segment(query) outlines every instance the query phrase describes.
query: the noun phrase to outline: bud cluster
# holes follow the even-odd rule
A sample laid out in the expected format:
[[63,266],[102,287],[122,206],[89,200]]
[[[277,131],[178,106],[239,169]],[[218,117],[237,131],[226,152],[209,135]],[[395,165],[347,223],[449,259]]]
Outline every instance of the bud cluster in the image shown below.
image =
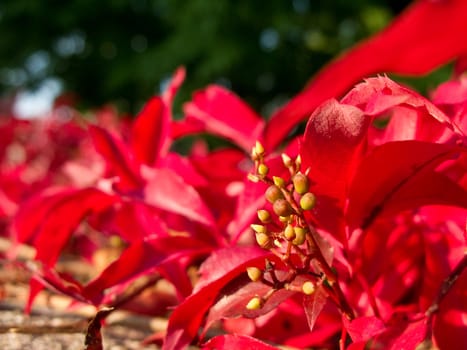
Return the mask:
[[[269,176],[270,170],[264,161],[265,157],[264,147],[257,141],[252,151],[252,159],[255,163],[255,172],[248,177],[255,182],[263,181],[269,185],[265,192],[265,198],[270,205],[270,209],[266,208],[258,210],[257,214],[260,224],[254,224],[250,226],[254,232],[257,244],[262,248],[270,250],[282,260],[290,269],[289,274],[281,280],[276,276],[274,264],[268,263],[264,271],[256,267],[247,267],[247,273],[251,281],[255,282],[260,281],[271,285],[273,291],[282,288],[290,288],[293,281],[300,273],[315,277],[321,277],[321,272],[315,272],[310,263],[314,253],[309,225],[303,213],[314,208],[316,201],[315,195],[310,192],[310,182],[307,174],[300,171],[301,163],[300,156],[294,160],[289,156],[285,154],[281,156],[284,167],[289,170],[290,175],[286,178],[278,176]],[[260,309],[268,297],[254,296],[247,305],[248,310]],[[315,283],[309,280],[296,290],[308,295],[313,294],[315,287]],[[290,259],[292,255],[298,256],[300,260]]]
[[270,175],[270,169],[265,163],[265,148],[257,141],[252,150],[251,157],[255,164],[255,171],[247,177],[253,182],[265,182],[268,186],[265,192],[265,198],[269,204],[267,208],[260,209],[257,213],[260,224],[250,225],[255,235],[256,241],[260,247],[269,250],[281,261],[282,269],[277,269],[276,264],[266,259],[264,270],[257,267],[247,267],[247,275],[252,282],[260,282],[272,287],[266,294],[261,296],[256,295],[244,306],[249,310],[260,310],[268,300],[277,290],[282,289],[297,291],[309,296],[313,294],[317,288],[324,289],[330,298],[349,320],[354,319],[354,314],[337,282],[337,276],[335,271],[328,263],[324,256],[318,243],[322,239],[310,221],[310,211],[316,206],[316,197],[310,190],[310,181],[308,177],[308,169],[302,172],[300,155],[295,160],[286,154],[281,155],[283,165],[291,175],[286,177]]

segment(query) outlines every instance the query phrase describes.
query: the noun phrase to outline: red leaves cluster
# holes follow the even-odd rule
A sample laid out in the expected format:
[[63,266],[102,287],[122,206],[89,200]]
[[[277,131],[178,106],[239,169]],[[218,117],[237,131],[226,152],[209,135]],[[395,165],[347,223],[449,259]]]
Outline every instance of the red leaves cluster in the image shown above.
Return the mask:
[[[467,235],[465,229],[467,202],[467,85],[465,76],[455,76],[434,91],[430,100],[384,76],[365,78],[371,74],[388,72],[422,74],[453,59],[459,59],[458,74],[467,54],[466,40],[465,1],[419,1],[402,14],[390,27],[330,64],[300,93],[266,122],[230,91],[215,85],[198,92],[184,107],[184,119],[175,122],[171,117],[172,101],[186,74],[178,69],[164,94],[153,97],[132,121],[118,119],[115,113],[106,109],[96,113],[93,122],[85,121],[74,111],[71,120],[62,122],[58,113],[39,121],[2,120],[0,127],[0,205],[1,235],[34,247],[36,253],[29,308],[43,285],[95,307],[130,307],[118,298],[137,298],[137,294],[127,296],[133,283],[148,276],[169,281],[174,287],[173,303],[145,311],[150,314],[167,315],[171,306],[167,332],[152,339],[163,342],[163,349],[182,349],[194,342],[207,349],[274,349],[273,344],[300,347],[413,349],[423,341],[433,342],[441,349],[466,348],[467,278],[465,271],[454,276],[458,281],[443,290],[443,283],[464,259]],[[301,157],[302,170],[308,174],[317,204],[306,217],[315,227],[319,248],[327,263],[335,270],[340,288],[355,317],[351,320],[343,316],[322,282],[310,296],[299,290],[308,277],[300,274],[289,287],[278,290],[256,311],[245,307],[253,297],[267,293],[271,286],[247,279],[246,267],[263,268],[267,263],[285,275],[288,266],[277,256],[256,246],[249,225],[256,222],[256,211],[265,206],[265,185],[248,181],[247,174],[253,170],[249,155],[257,140],[263,141],[268,155],[265,160],[270,172],[281,177],[285,172],[280,153]],[[109,247],[115,235],[118,239],[120,255],[85,282],[54,269],[65,255],[76,255],[92,263],[96,252]],[[210,133],[228,140],[233,146],[210,150],[200,137],[185,157],[173,151],[173,140],[196,133]],[[306,118],[305,132],[282,146],[289,131]],[[214,325],[222,334],[212,337],[207,334]],[[100,322],[95,332],[98,338]]]

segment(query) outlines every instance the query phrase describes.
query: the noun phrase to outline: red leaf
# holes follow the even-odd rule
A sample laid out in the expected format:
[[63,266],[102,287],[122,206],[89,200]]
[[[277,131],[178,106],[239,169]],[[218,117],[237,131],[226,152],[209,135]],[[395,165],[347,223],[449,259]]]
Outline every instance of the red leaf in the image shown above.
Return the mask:
[[223,287],[221,296],[210,308],[209,313],[206,319],[204,327],[205,331],[215,322],[221,319],[228,318],[234,318],[240,316],[251,318],[256,318],[272,311],[281,303],[296,293],[285,289],[280,289],[274,292],[264,303],[260,309],[256,310],[249,310],[245,307],[251,299],[256,296],[262,297],[271,291],[272,287],[259,282],[251,282],[247,276],[243,275],[232,281],[227,285]]
[[204,130],[227,138],[231,140],[244,150],[249,153],[254,145],[255,141],[259,139],[264,127],[264,121],[248,106],[235,95],[231,92],[219,86],[212,85],[207,88],[194,94],[193,100],[184,106],[184,111],[186,115],[186,124],[194,123],[196,125],[202,124]]
[[185,349],[188,344],[195,338],[202,323],[205,315],[223,287],[234,278],[245,271],[246,267],[252,264],[256,261],[264,261],[265,258],[271,258],[270,253],[255,247],[234,247],[213,252],[209,258],[204,262],[200,269],[201,277],[194,290],[193,294],[183,301],[174,311],[170,317],[163,349],[172,350]]
[[369,117],[364,116],[360,110],[353,106],[340,104],[334,100],[330,100],[319,107],[310,118],[306,128],[300,152],[304,169],[310,168],[309,176],[313,183],[311,190],[317,197],[317,202],[314,213],[321,226],[334,233],[341,242],[345,240],[342,232],[343,228],[341,219],[345,201],[347,185],[361,156],[361,145],[365,139],[367,129],[369,122]]
[[169,144],[168,140],[170,122],[169,117],[165,110],[167,108],[160,97],[157,96],[150,99],[136,118],[132,127],[131,144],[134,155],[137,160],[148,165],[153,165],[161,154],[166,153]]
[[217,350],[223,349],[224,350],[236,350],[240,349],[261,350],[277,350],[277,348],[251,337],[242,335],[223,335],[217,336],[209,340],[202,348],[206,350],[210,349]]
[[[212,184],[201,174],[200,174],[192,163],[191,160],[176,153],[170,152],[163,158],[158,161],[158,168],[167,168],[173,171],[183,178],[184,181],[188,184],[195,187],[207,186]],[[210,169],[210,173],[217,173],[219,169],[218,170],[216,165],[216,171],[212,171],[213,163],[210,163],[211,167]],[[219,165],[223,165],[220,161]]]
[[[405,141],[391,142],[375,148],[362,162],[352,182],[349,192],[349,203],[346,215],[351,231],[358,227],[366,228],[389,204],[402,207],[404,203],[391,203],[406,185],[408,189],[399,195],[403,198],[412,195],[414,199],[418,199],[415,203],[419,204],[420,199],[427,200],[428,204],[437,199],[436,194],[441,192],[438,188],[430,190],[425,187],[430,185],[420,179],[419,185],[414,181],[410,186],[424,186],[417,190],[408,187],[408,182],[416,176],[421,176],[438,165],[443,161],[452,156],[459,149],[453,146],[411,140]],[[460,201],[453,192],[441,198],[445,201],[449,200],[456,204]],[[424,190],[428,191],[428,197],[420,197]],[[437,186],[445,182],[437,177]]]
[[375,348],[382,348],[390,350],[414,350],[424,339],[427,326],[424,318],[419,321],[415,322],[408,322],[405,320],[392,320],[392,324],[388,326],[386,331],[379,335],[373,338],[375,340],[370,344]]
[[385,213],[390,212],[392,210],[399,211],[399,210],[415,208],[425,205],[436,205],[434,204],[455,206],[467,208],[467,191],[444,175],[425,168],[412,177],[391,197],[391,201],[385,205]]
[[90,282],[84,287],[83,294],[97,305],[101,303],[106,289],[121,283],[123,283],[135,278],[146,272],[159,268],[164,264],[187,257],[191,260],[195,257],[204,255],[209,253],[212,248],[202,242],[186,237],[176,237],[162,237],[150,238],[135,242],[124,251],[119,258],[107,267],[97,278]]
[[372,116],[380,115],[386,113],[390,110],[394,111],[393,115],[385,131],[386,137],[386,141],[413,139],[429,141],[437,141],[442,133],[452,134],[454,130],[459,133],[456,126],[453,123],[444,113],[424,97],[413,91],[398,84],[386,77],[368,78],[367,79],[353,88],[341,101],[341,103],[353,105],[361,109],[366,114]]
[[62,190],[61,192],[53,194],[43,193],[32,197],[25,202],[21,204],[18,211],[15,216],[12,223],[12,229],[17,242],[22,243],[30,242],[30,240],[34,239],[44,219],[57,204],[74,192],[74,190],[70,189],[68,190]]
[[254,247],[235,247],[227,248],[215,251],[211,254],[209,258],[204,261],[199,270],[200,278],[197,283],[194,290],[195,293],[208,286],[208,285],[224,278],[227,273],[232,272],[233,269],[238,272],[238,267],[253,259],[262,258],[266,258],[268,254],[265,250],[252,246]]
[[74,231],[81,221],[89,214],[99,212],[105,210],[116,202],[118,198],[105,193],[93,188],[86,188],[88,189],[78,190],[66,196],[60,196],[60,200],[55,203],[43,217],[37,233],[37,237],[34,243],[37,252],[36,259],[51,267],[57,260],[63,248]]
[[29,294],[24,311],[29,314],[31,310],[34,301],[37,296],[44,288],[44,286],[57,292],[75,299],[84,303],[90,303],[89,300],[84,297],[82,285],[70,276],[58,273],[46,266],[26,265],[27,270],[28,269],[32,271],[33,275],[29,283]]
[[308,323],[311,332],[313,330],[314,326],[319,315],[323,309],[327,301],[328,297],[327,293],[320,284],[316,289],[313,294],[309,295],[305,295],[303,299],[303,304]]
[[378,318],[374,316],[370,316],[366,317],[360,317],[353,320],[344,325],[353,342],[366,342],[385,331],[386,328],[383,322]]
[[122,191],[132,191],[141,187],[142,185],[142,180],[139,174],[139,166],[133,156],[129,151],[125,144],[120,140],[111,135],[108,131],[100,127],[90,125],[89,130],[90,134],[97,152],[100,153],[106,162],[108,170],[114,175],[118,177],[118,188]]
[[345,189],[349,178],[358,159],[359,147],[365,137],[369,123],[369,118],[363,115],[361,110],[353,106],[341,104],[334,100],[330,100],[319,107],[310,118],[306,128],[300,151],[303,168],[310,168],[309,178],[314,182],[313,189],[315,193],[329,196],[341,200],[345,197]]
[[249,226],[257,220],[257,214],[258,208],[264,207],[266,200],[264,195],[266,188],[265,184],[261,183],[254,183],[246,179],[244,182],[244,187],[240,194],[236,204],[236,208],[234,216],[231,219],[227,227],[227,232],[231,238],[231,243],[235,243],[242,237],[244,233],[249,231]]
[[176,173],[169,169],[151,169],[147,174],[147,184],[144,190],[145,195],[145,199],[147,203],[156,207],[182,216],[210,227],[215,227],[215,223],[209,208],[204,203],[199,195],[193,187],[189,185]]
[[185,77],[185,68],[179,68],[174,74],[167,88],[164,92],[161,97],[157,96],[149,100],[137,117],[133,124],[131,138],[133,151],[137,160],[148,165],[154,165],[158,159],[167,155],[171,142],[171,123],[172,115],[171,111],[173,100]]
[[168,235],[167,230],[167,226],[160,214],[159,210],[140,201],[135,200],[123,201],[109,213],[104,213],[104,217],[99,220],[96,224],[100,231],[118,235],[127,242],[138,241],[152,235],[162,236],[163,235]]
[[436,105],[446,105],[466,103],[467,99],[467,77],[462,76],[457,80],[452,80],[439,85],[434,92],[432,97],[433,101]]
[[352,49],[346,54],[331,63],[313,78],[303,91],[277,112],[273,116],[267,126],[266,135],[266,146],[272,148],[278,145],[292,128],[305,118],[320,104],[326,99],[339,96],[361,79],[375,73],[390,72],[401,74],[419,75],[424,74],[442,65],[467,52],[467,41],[463,39],[467,34],[467,22],[464,15],[467,11],[467,3],[463,0],[453,0],[449,1],[416,1],[383,31]]

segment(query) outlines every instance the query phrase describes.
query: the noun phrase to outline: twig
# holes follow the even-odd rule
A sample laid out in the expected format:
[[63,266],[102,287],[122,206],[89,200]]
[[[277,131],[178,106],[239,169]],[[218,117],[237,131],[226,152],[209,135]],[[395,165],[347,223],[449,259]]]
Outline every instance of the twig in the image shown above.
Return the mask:
[[445,297],[451,290],[457,280],[462,273],[467,267],[467,250],[463,257],[456,266],[447,278],[443,282],[437,295],[435,299],[431,305],[427,310],[425,314],[427,318],[427,328],[425,336],[425,341],[430,341],[432,337],[433,329],[433,319],[434,315],[438,312],[441,303]]

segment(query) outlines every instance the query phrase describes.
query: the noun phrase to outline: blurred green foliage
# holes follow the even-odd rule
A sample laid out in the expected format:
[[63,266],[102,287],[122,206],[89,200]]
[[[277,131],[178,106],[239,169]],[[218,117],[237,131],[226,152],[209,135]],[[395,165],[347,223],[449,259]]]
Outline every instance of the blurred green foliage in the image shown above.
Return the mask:
[[165,81],[178,66],[185,65],[188,76],[177,102],[187,100],[192,92],[210,83],[218,83],[229,87],[266,116],[274,106],[282,103],[301,89],[310,77],[329,60],[358,41],[383,28],[409,1],[405,0],[273,0],[267,1],[229,0],[68,0],[1,0],[0,8],[0,94],[17,89],[38,87],[45,79],[53,78],[60,82],[64,91],[72,91],[79,97],[79,107],[91,107],[114,101],[123,110],[135,112],[151,94],[159,92]]

